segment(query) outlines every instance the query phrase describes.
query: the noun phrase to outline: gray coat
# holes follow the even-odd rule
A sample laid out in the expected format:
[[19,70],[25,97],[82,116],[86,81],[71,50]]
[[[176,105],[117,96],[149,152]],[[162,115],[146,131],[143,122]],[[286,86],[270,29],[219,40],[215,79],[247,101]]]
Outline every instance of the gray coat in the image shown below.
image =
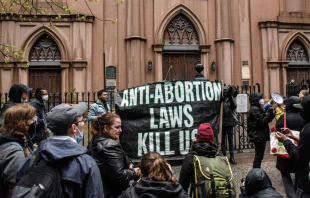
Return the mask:
[[25,159],[24,152],[19,146],[13,144],[9,144],[9,142],[16,142],[16,140],[12,138],[8,137],[5,136],[1,134],[0,137],[0,151],[1,149],[0,156],[0,196],[1,198],[5,198],[9,197],[9,189],[11,189],[15,186],[16,182],[16,176],[18,168],[21,162]]

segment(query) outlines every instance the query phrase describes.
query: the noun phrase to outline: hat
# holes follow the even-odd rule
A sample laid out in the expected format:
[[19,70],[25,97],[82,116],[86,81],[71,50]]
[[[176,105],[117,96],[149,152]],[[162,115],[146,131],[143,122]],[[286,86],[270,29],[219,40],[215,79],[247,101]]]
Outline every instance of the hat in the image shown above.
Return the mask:
[[204,123],[200,124],[200,125],[198,129],[198,131],[196,135],[196,140],[199,142],[214,141],[214,134],[212,129],[209,123]]
[[303,109],[305,113],[308,113],[306,114],[310,113],[310,96],[306,96],[302,99],[301,103],[292,105],[297,108]]
[[84,114],[87,108],[85,101],[75,105],[70,106],[69,104],[61,104],[56,106],[48,113],[47,114],[46,119],[47,127],[53,132],[57,134],[58,133],[63,133],[67,130],[69,125],[71,125],[76,117]]
[[296,96],[292,96],[288,98],[286,102],[286,109],[287,111],[291,111],[298,112],[300,107],[301,107],[300,102],[301,104],[301,101],[299,97]]

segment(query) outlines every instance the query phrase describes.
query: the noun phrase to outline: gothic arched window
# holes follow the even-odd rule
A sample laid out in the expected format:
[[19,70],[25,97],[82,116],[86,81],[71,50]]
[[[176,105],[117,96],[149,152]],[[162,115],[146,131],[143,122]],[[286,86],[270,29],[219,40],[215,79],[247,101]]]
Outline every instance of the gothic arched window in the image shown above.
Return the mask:
[[199,45],[199,39],[196,31],[192,23],[182,14],[178,14],[168,25],[165,31],[163,40],[163,44],[166,45]]
[[49,37],[49,36],[45,34],[46,35],[41,36],[32,48],[30,52],[30,55],[29,60],[32,61],[60,61],[61,59],[61,54],[59,49],[57,45],[54,40]]
[[289,47],[286,54],[286,60],[291,64],[309,63],[309,56],[306,49],[305,48],[301,42],[297,39],[289,46]]

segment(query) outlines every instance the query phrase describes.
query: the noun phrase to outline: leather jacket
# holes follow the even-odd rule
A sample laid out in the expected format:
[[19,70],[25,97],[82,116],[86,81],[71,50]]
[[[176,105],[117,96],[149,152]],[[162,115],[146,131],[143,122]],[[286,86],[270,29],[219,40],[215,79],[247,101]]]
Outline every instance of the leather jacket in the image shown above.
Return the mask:
[[95,135],[90,143],[89,148],[90,155],[94,158],[100,170],[103,184],[105,197],[118,197],[125,190],[129,187],[129,182],[137,178],[134,170],[129,168],[131,163],[130,159],[127,156],[121,146],[118,142],[110,138],[102,137],[104,136]]

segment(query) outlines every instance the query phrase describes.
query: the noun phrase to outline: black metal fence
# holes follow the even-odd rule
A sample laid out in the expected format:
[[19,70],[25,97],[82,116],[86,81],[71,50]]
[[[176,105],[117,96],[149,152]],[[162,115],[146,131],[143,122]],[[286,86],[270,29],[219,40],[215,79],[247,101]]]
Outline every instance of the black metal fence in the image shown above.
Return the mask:
[[[248,113],[238,113],[238,119],[239,121],[235,127],[234,143],[235,149],[236,150],[240,153],[242,149],[247,149],[254,148],[253,142],[252,144],[249,140],[249,139],[247,131],[248,127],[247,126],[247,119]],[[256,83],[256,84],[252,86],[248,85],[244,86],[237,86],[238,91],[239,89],[239,94],[249,94],[253,92],[261,92],[260,88],[260,84]]]
[[301,91],[299,90],[308,89],[308,85],[306,84],[304,79],[303,79],[297,84],[291,84],[293,83],[286,84],[286,93],[287,97],[294,96],[298,96],[298,93]]
[[[88,107],[97,100],[97,96],[96,92],[66,92],[64,93],[49,93],[49,99],[47,103],[46,104],[47,111],[49,111],[54,107],[59,104],[65,103],[72,104],[77,104],[80,102],[84,102],[86,103]],[[0,111],[5,102],[7,102],[8,98],[8,93],[0,93],[1,102],[0,105]],[[114,108],[114,102],[113,104],[114,97],[113,92],[108,91],[109,99],[109,105]],[[28,101],[31,101],[32,98],[34,98],[34,92],[29,95]]]
[[[46,110],[47,112],[51,110],[54,107],[58,105],[63,103],[72,104],[77,104],[81,102],[85,102],[89,110],[90,105],[94,103],[96,101],[97,97],[97,93],[95,92],[66,92],[64,93],[49,93],[49,98],[47,103],[46,104]],[[90,126],[91,126],[89,121],[85,122],[84,141],[81,143],[84,145],[88,145],[88,141],[89,142],[91,137],[89,131],[90,133]],[[1,110],[5,102],[9,99],[8,94],[9,93],[0,93],[0,110]],[[111,91],[107,91],[109,98],[108,102],[111,108],[114,108],[114,93]],[[29,96],[28,101],[30,101],[35,97],[35,93],[30,93]]]
[[[252,144],[249,140],[249,139],[247,131],[247,118],[248,114],[246,113],[237,113],[238,117],[238,122],[236,126],[235,125],[234,136],[234,150],[236,150],[238,152],[242,152],[243,149],[249,149],[254,148],[253,142]],[[255,85],[246,85],[238,86],[234,85],[237,87],[239,94],[246,94],[248,95],[253,92],[261,92],[260,88],[260,84],[256,83]],[[226,140],[226,149],[228,149],[227,138]],[[220,135],[219,142],[221,142],[221,133]],[[249,108],[249,102],[248,104],[248,110]]]
[[[74,104],[78,104],[80,102],[85,102],[88,107],[97,100],[97,96],[96,92],[67,92],[63,93],[49,93],[49,99],[46,105],[47,111],[49,111],[55,106],[62,103]],[[249,139],[247,133],[247,113],[238,113],[238,117],[239,121],[235,128],[234,145],[236,150],[240,152],[242,149],[246,149],[253,148],[253,144],[249,142]],[[252,86],[250,85],[236,86],[240,94],[249,94],[253,92],[260,92],[260,84],[256,83],[256,84]],[[87,145],[90,139],[90,135],[89,132],[90,124],[88,121],[84,124],[86,125],[85,129],[83,145]],[[114,109],[114,92],[108,90],[110,108]],[[0,110],[5,102],[8,100],[8,93],[0,93],[1,102],[0,105]],[[29,101],[34,97],[34,93],[29,95]]]

